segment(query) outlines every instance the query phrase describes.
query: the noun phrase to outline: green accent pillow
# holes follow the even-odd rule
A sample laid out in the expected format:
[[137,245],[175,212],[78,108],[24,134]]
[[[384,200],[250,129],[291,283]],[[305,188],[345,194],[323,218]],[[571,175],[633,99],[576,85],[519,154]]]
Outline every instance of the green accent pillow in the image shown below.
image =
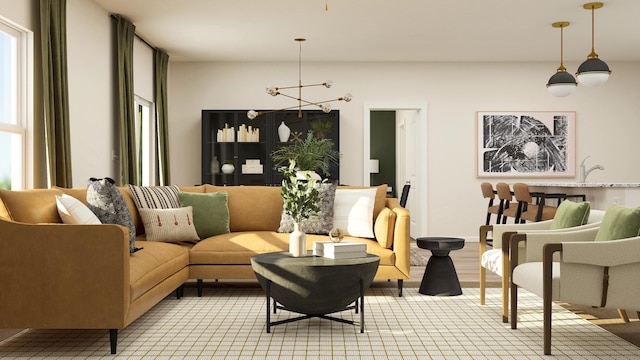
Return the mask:
[[590,213],[590,202],[573,202],[569,200],[563,200],[559,206],[553,219],[550,229],[563,229],[583,225],[587,223]]
[[223,191],[211,193],[201,193],[179,192],[178,197],[181,207],[193,206],[193,220],[198,236],[202,239],[216,235],[228,233],[230,232],[229,224],[230,220],[228,205],[228,193]]
[[595,237],[595,241],[601,241],[614,240],[640,236],[640,207],[634,208],[628,208],[613,203],[606,211],[602,221],[602,223]]

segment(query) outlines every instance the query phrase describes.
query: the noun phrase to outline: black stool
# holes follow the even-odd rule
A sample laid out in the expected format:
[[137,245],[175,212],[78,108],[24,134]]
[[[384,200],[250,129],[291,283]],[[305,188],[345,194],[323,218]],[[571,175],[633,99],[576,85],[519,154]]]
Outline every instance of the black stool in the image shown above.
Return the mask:
[[432,254],[427,264],[419,290],[421,294],[436,296],[450,296],[461,295],[462,291],[460,285],[454,265],[449,255],[449,251],[461,249],[464,247],[465,240],[461,238],[443,237],[424,237],[415,239],[419,248],[431,250]]

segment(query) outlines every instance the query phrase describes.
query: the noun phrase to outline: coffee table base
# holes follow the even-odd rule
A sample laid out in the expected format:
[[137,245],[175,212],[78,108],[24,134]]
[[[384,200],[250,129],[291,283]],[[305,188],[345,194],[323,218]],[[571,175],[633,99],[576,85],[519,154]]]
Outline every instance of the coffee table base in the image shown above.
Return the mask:
[[266,285],[266,332],[271,333],[271,326],[273,326],[313,318],[319,318],[354,325],[360,325],[360,333],[364,333],[364,288],[362,280],[360,282],[360,296],[352,306],[348,306],[342,310],[334,311],[338,312],[350,310],[355,310],[355,314],[360,313],[360,323],[353,321],[334,317],[327,314],[303,314],[289,309],[283,306],[278,305],[276,300],[273,298],[273,313],[275,314],[277,309],[284,310],[301,314],[302,316],[271,322],[271,280],[267,280]]

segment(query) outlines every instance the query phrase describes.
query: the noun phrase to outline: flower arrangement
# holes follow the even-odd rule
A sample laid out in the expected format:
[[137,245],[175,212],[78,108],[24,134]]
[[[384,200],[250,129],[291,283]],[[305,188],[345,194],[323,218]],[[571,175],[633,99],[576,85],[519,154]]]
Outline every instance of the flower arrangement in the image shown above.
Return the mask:
[[317,214],[319,210],[319,204],[321,200],[319,190],[317,185],[318,181],[311,178],[307,172],[304,180],[298,179],[296,175],[296,161],[291,160],[288,168],[281,169],[285,176],[282,182],[281,192],[281,196],[283,200],[283,206],[284,212],[292,217],[297,224],[303,220],[307,219],[311,216]]

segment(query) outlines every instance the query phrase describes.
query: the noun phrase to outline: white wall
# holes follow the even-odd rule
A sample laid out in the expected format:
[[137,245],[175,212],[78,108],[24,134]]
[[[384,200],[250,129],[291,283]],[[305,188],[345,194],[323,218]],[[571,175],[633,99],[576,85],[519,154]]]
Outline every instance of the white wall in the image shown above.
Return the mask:
[[112,64],[113,54],[113,42],[111,20],[108,13],[92,1],[80,0],[67,0],[67,36],[68,60],[69,104],[73,187],[84,187],[90,177],[111,177],[117,179],[116,175],[117,163],[112,160],[112,150],[117,149],[115,142],[113,68]]
[[[640,149],[637,135],[640,131],[640,104],[637,100],[637,84],[640,80],[639,63],[611,63],[613,74],[607,85],[600,88],[581,87],[568,98],[554,98],[546,91],[545,84],[558,65],[553,63],[303,63],[302,83],[309,83],[332,79],[335,85],[317,96],[303,89],[303,98],[328,99],[350,92],[355,96],[353,102],[333,104],[341,111],[341,182],[348,184],[362,184],[363,164],[363,103],[428,103],[428,155],[421,160],[428,169],[427,189],[429,196],[427,207],[428,218],[418,220],[427,222],[428,235],[445,235],[477,237],[478,225],[484,222],[486,205],[480,191],[480,183],[488,179],[476,177],[476,111],[493,111],[508,110],[523,111],[556,110],[576,111],[576,157],[578,161],[590,154],[589,163],[603,164],[607,170],[590,174],[590,181],[623,182],[639,182],[640,168],[631,162]],[[293,100],[277,99],[265,94],[264,87],[271,85],[294,85],[297,81],[297,63],[187,63],[171,62],[169,103],[172,179],[175,184],[185,185],[198,183],[200,178],[200,119],[202,109],[274,109],[290,105]],[[569,69],[576,69],[578,64],[566,63]],[[516,179],[501,179],[511,183]]]

